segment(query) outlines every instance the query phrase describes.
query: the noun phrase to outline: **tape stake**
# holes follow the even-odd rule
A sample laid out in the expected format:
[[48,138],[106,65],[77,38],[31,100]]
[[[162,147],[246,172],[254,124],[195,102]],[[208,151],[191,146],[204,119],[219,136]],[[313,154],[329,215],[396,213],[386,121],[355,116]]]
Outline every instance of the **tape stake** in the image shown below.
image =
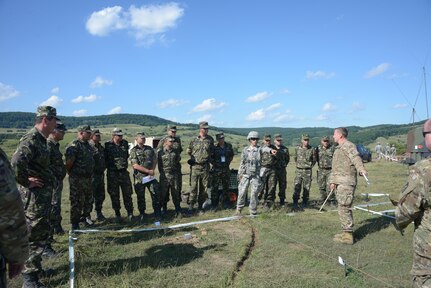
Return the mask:
[[338,256],[338,260],[339,264],[343,266],[344,270],[345,278],[347,275],[347,265],[341,256]]

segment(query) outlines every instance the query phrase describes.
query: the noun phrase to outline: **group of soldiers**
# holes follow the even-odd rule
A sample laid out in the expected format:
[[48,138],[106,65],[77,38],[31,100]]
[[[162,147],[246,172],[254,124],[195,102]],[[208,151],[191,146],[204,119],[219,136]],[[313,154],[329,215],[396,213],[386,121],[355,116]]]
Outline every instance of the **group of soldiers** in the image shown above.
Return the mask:
[[375,147],[375,151],[377,154],[378,160],[383,159],[387,160],[388,161],[396,159],[396,150],[397,152],[395,145],[393,144],[390,146],[388,142],[384,148],[379,141]]

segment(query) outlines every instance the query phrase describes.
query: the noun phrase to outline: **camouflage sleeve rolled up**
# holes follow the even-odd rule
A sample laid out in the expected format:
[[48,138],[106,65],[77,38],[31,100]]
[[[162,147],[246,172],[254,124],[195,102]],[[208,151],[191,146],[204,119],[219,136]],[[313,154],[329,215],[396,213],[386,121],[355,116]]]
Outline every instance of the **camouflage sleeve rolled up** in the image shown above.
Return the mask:
[[28,237],[28,233],[22,201],[16,185],[15,178],[10,164],[4,152],[0,148],[0,254],[6,258],[8,262],[12,263],[23,264],[27,259],[29,254]]

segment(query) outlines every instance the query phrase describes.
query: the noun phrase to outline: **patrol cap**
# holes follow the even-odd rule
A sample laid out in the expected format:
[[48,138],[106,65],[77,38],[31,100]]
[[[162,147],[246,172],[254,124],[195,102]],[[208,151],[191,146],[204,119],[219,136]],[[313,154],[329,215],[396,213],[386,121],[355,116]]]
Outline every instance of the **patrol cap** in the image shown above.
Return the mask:
[[92,135],[100,135],[100,133],[99,129],[93,129],[92,131]]
[[136,137],[143,138],[145,138],[145,133],[143,132],[137,132],[136,135]]
[[67,131],[66,127],[65,126],[62,122],[58,121],[57,121],[55,130],[63,131]]
[[224,133],[220,133],[216,134],[216,140],[223,139],[224,139]]
[[91,133],[92,131],[89,125],[82,125],[77,127],[78,132],[89,132]]
[[301,139],[304,140],[309,140],[309,135],[307,134],[302,134],[302,135]]
[[167,125],[167,129],[171,131],[176,132],[177,130],[176,125]]
[[322,139],[324,141],[329,141],[329,136],[323,136]]
[[282,135],[278,133],[274,135],[274,139],[279,140],[283,140]]
[[112,135],[115,135],[122,136],[123,134],[122,130],[118,128],[114,128],[112,132]]
[[208,122],[206,121],[202,121],[199,123],[199,127],[204,129],[208,129],[209,127]]
[[55,108],[51,106],[40,106],[37,108],[36,117],[53,117],[57,119],[59,119],[57,116],[56,108]]
[[264,140],[271,140],[271,135],[270,134],[266,134],[265,136],[264,134]]

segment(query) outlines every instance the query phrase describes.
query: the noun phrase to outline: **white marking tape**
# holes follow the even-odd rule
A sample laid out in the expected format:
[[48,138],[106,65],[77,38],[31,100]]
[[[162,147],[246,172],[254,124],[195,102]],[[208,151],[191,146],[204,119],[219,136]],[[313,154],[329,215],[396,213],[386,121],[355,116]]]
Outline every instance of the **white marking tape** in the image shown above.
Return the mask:
[[388,218],[395,219],[395,217],[393,216],[388,215],[380,212],[371,210],[356,206],[354,206],[354,209],[356,209],[368,212],[372,214],[380,215]]

